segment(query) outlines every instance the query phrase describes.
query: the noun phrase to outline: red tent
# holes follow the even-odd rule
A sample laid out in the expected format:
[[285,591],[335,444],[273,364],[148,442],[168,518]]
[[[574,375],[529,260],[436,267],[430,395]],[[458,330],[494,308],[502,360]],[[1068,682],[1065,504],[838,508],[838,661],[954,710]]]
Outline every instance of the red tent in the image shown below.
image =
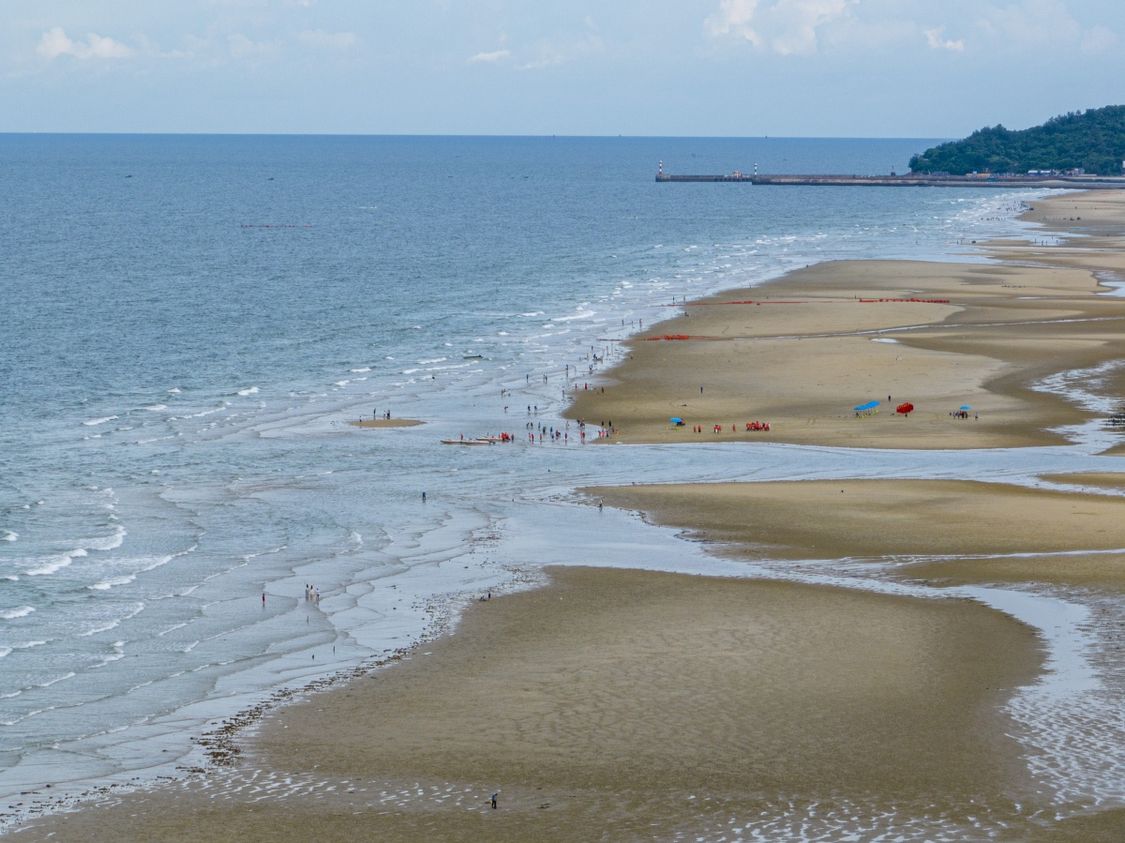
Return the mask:
[[896,413],[907,415],[914,410],[914,406],[911,402],[906,402],[901,404],[896,407]]

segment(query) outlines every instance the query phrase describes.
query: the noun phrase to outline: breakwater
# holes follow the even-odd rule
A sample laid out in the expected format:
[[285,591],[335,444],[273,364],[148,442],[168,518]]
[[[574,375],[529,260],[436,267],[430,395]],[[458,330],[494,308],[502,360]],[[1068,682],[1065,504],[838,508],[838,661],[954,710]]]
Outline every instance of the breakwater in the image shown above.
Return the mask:
[[1033,188],[1076,189],[1125,189],[1125,177],[979,175],[973,176],[903,175],[864,176],[860,175],[823,175],[789,174],[765,175],[736,172],[729,174],[672,174],[658,172],[655,178],[656,182],[737,182],[758,185],[812,186],[951,187],[1028,189]]

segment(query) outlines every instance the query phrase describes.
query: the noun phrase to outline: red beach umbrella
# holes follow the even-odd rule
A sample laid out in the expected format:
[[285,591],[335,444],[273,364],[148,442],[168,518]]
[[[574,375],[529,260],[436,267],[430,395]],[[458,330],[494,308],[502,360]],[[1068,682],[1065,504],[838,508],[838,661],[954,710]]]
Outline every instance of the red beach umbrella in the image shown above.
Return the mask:
[[896,413],[906,415],[914,410],[914,405],[909,402],[904,402],[896,407]]

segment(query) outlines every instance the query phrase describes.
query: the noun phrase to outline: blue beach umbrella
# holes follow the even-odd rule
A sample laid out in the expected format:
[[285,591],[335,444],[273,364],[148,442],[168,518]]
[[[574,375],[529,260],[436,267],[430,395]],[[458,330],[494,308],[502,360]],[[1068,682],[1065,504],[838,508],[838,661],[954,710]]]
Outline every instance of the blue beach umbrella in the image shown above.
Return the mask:
[[679,417],[671,417],[670,419],[670,423],[675,424],[681,424],[683,423],[683,419]]
[[962,411],[968,411],[972,409],[971,405],[963,404],[958,408]]
[[855,406],[854,409],[856,411],[864,411],[876,408],[881,402],[874,400]]

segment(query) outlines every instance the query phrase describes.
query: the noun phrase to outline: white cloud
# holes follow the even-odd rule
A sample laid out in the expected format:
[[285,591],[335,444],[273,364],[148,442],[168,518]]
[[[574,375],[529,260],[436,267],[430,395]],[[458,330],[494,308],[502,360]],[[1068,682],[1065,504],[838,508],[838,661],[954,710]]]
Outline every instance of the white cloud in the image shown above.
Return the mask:
[[468,59],[468,63],[495,63],[510,57],[511,53],[508,49],[498,49],[493,51],[477,53]]
[[781,55],[806,55],[816,53],[819,46],[818,31],[847,17],[851,8],[857,4],[859,0],[776,0],[765,6],[758,0],[720,0],[719,8],[704,21],[708,32],[715,37],[737,37],[748,41],[754,48],[767,50]]
[[321,30],[306,30],[298,33],[298,39],[306,45],[321,48],[336,50],[347,50],[353,48],[358,42],[358,38],[353,32],[328,32]]
[[89,32],[84,40],[75,41],[68,36],[63,28],[55,27],[42,34],[36,50],[39,55],[49,60],[64,56],[71,56],[78,59],[108,59],[125,58],[133,55],[133,49],[112,38]]
[[1051,48],[1055,50],[1076,48],[1086,53],[1104,52],[1117,45],[1119,38],[1114,31],[1101,23],[1086,28],[1072,15],[1068,6],[1061,0],[1020,0],[1006,5],[986,5],[979,13],[977,28],[983,36],[991,40],[998,46],[1013,49]]
[[944,38],[944,27],[936,27],[938,28],[929,29],[924,32],[928,45],[932,49],[938,49],[956,52],[963,52],[965,48],[965,44],[963,39],[952,40]]
[[761,39],[757,31],[751,26],[757,10],[758,0],[720,0],[719,9],[705,20],[705,24],[710,34],[717,37],[731,35],[741,37],[749,41],[756,47],[761,46]]

